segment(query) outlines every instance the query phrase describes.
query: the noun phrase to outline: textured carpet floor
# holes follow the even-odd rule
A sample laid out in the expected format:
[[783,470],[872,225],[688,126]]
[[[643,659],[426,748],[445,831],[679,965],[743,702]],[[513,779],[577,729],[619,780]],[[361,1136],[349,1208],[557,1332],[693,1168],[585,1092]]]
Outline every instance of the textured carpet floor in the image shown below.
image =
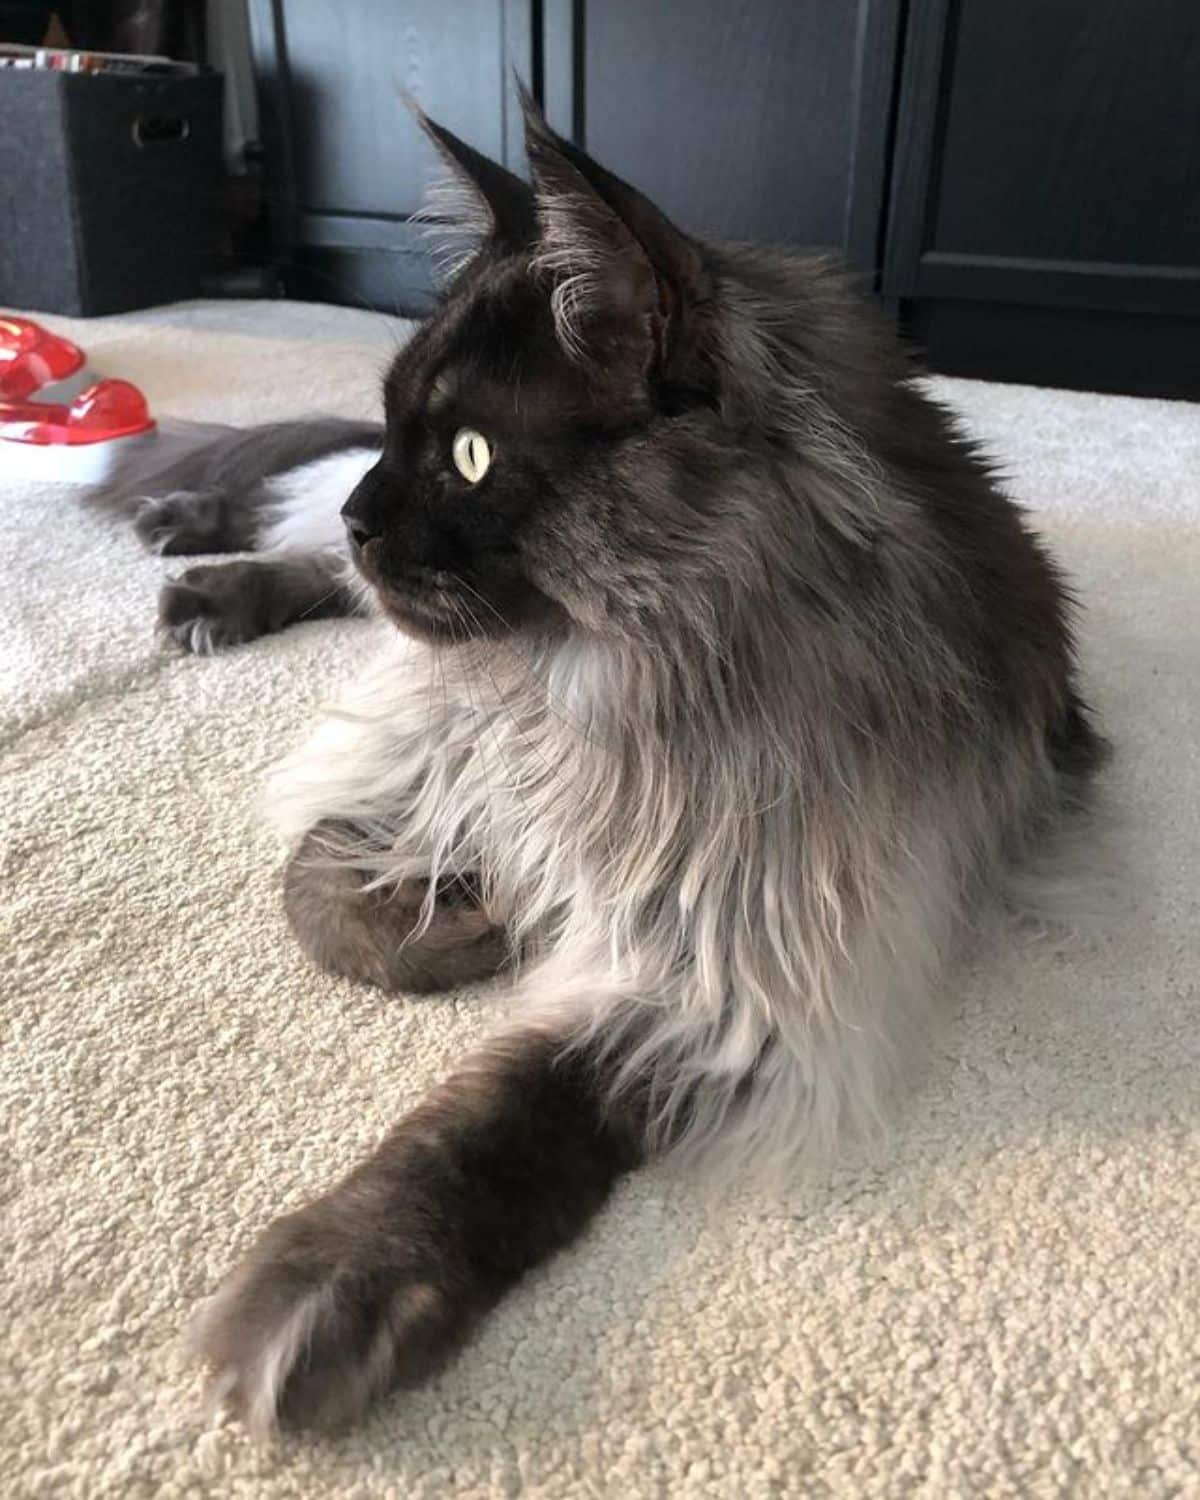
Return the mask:
[[[1131,909],[1109,935],[1058,951],[1034,947],[984,954],[961,981],[941,1043],[885,1157],[853,1163],[784,1203],[746,1197],[710,1214],[678,1183],[651,1172],[628,1184],[585,1242],[526,1283],[436,1384],[388,1404],[344,1441],[255,1450],[234,1426],[206,1426],[177,1338],[186,1314],[268,1219],[340,1174],[489,1021],[486,993],[405,1003],[313,975],[287,940],[276,894],[279,852],[254,821],[263,766],[294,741],[319,700],[368,650],[372,626],[318,623],[216,659],[189,659],[160,647],[150,628],[162,564],[71,490],[0,483],[0,841],[3,853],[2,1250],[0,1301],[0,1491],[21,1496],[449,1497],[1195,1495],[1200,1493],[1200,992],[1200,407],[945,381],[939,387],[992,446],[1071,571],[1089,608],[1083,632],[1089,687],[1120,749],[1110,786],[1125,814]],[[309,407],[367,414],[398,326],[354,312],[286,305],[195,306],[74,326],[102,371],[140,381],[161,413],[251,422]]]

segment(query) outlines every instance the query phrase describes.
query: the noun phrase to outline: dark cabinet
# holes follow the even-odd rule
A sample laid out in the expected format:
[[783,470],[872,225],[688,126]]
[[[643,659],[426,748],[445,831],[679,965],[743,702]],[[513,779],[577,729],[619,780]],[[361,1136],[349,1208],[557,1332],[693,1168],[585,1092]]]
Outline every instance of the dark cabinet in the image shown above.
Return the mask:
[[403,111],[402,90],[490,155],[522,171],[521,133],[512,70],[530,82],[554,125],[649,193],[684,226],[719,235],[833,248],[858,269],[921,344],[934,368],[984,377],[1200,397],[1200,0],[687,0],[353,0],[250,0],[283,285],[295,294],[415,312],[426,304],[431,272],[414,214],[434,166],[433,153]]
[[552,121],[608,166],[634,181],[684,226],[721,236],[832,247],[867,268],[875,263],[883,193],[883,156],[898,10],[893,3],[830,3],[826,0],[775,0],[774,4],[695,0],[685,5],[623,0],[598,0],[593,4],[561,6],[546,57],[546,88]]
[[861,269],[874,272],[880,253],[888,122],[901,0],[698,0],[662,4],[633,0],[365,0],[339,7],[323,0],[252,0],[251,18],[286,289],[302,295],[363,301],[391,310],[419,310],[431,279],[418,225],[410,223],[435,164],[432,152],[407,116],[400,95],[406,89],[435,117],[514,170],[524,170],[513,69],[533,86],[552,124],[655,197],[684,226],[732,237],[792,242],[837,249]]
[[971,375],[1167,395],[1200,396],[1200,4],[1188,0],[912,0],[905,41],[883,291],[896,302],[935,367]]
[[432,273],[420,227],[412,222],[430,180],[439,170],[435,155],[405,108],[405,93],[493,158],[519,170],[523,161],[522,132],[513,72],[532,78],[537,47],[533,0],[310,0],[250,0],[250,21],[272,205],[284,287],[289,293],[321,300],[358,302],[390,312],[419,310],[427,298]]

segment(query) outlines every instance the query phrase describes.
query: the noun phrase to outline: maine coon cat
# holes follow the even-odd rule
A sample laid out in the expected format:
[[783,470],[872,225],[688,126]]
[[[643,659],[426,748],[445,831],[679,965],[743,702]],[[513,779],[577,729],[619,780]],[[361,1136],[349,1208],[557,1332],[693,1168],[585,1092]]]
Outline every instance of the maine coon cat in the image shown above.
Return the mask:
[[[524,1272],[579,1235],[624,1172],[668,1152],[715,1170],[785,1170],[876,1127],[897,1069],[918,1042],[945,965],[978,916],[1082,814],[1103,746],[1076,691],[1067,598],[1054,566],[948,415],[919,390],[889,328],[829,267],[784,253],[705,242],[681,233],[645,198],[551,131],[527,104],[531,188],[427,121],[455,181],[476,248],[389,372],[385,431],[343,512],[348,552],[398,636],[274,779],[278,823],[291,842],[284,902],[297,939],[320,967],[407,993],[515,972],[509,1019],[336,1188],[270,1226],[198,1316],[193,1339],[219,1394],[252,1429],[341,1426],[381,1392],[434,1369]],[[207,455],[211,509],[291,464],[375,440],[370,431],[317,428],[238,437],[232,458]],[[326,529],[305,557],[340,558]],[[272,516],[301,528],[301,503]]]

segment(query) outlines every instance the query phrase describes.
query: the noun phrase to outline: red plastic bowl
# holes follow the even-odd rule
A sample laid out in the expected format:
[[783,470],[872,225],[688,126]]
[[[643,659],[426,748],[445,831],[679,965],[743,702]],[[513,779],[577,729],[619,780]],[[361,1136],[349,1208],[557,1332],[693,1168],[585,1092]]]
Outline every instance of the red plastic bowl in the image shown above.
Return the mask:
[[67,339],[53,334],[32,320],[10,315],[0,315],[0,402],[23,401],[44,387],[54,385],[78,374],[84,367],[85,357],[82,351]]
[[155,426],[142,393],[129,382],[114,379],[101,381],[87,388],[70,404],[29,402],[0,402],[0,440],[36,445],[88,445],[148,432]]

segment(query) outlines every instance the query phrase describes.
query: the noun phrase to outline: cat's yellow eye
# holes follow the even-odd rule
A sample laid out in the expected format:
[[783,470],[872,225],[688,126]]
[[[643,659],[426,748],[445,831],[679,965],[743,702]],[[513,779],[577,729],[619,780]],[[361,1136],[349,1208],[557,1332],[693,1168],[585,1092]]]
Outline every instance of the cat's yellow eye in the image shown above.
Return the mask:
[[492,456],[490,446],[486,438],[476,430],[464,428],[459,430],[453,441],[452,456],[455,466],[464,479],[473,484],[477,484],[487,472],[491,464]]

